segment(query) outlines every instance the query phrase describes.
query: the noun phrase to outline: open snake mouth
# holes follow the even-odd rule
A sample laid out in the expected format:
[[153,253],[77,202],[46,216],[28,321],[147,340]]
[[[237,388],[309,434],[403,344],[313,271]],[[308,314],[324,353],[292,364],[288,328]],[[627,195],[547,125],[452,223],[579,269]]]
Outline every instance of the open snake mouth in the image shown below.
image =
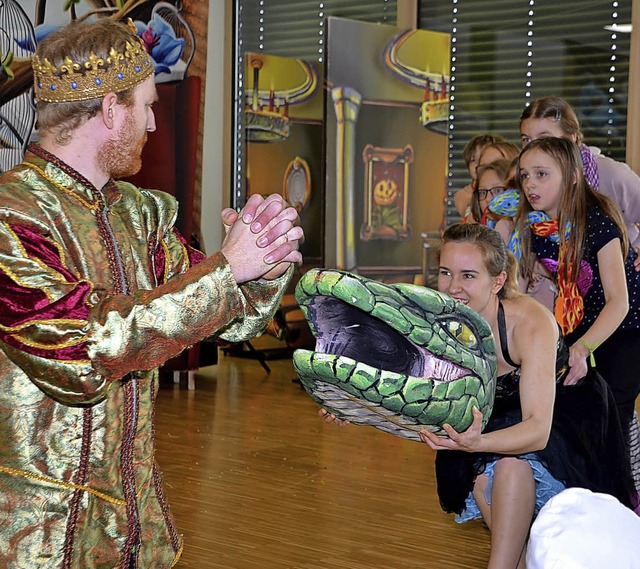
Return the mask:
[[386,284],[339,270],[312,269],[303,276],[296,288],[296,297],[316,339],[315,351],[296,350],[293,357],[294,366],[304,388],[319,404],[339,417],[357,424],[369,425],[402,437],[420,441],[418,431],[424,428],[440,433],[445,422],[457,430],[465,430],[473,420],[472,407],[478,407],[487,421],[491,411],[495,389],[496,355],[491,329],[481,317],[463,304],[433,290],[409,284]]
[[446,382],[453,381],[471,373],[471,371],[454,363],[435,356],[428,350],[415,344],[384,322],[337,298],[325,296],[318,296],[313,299],[309,306],[311,316],[316,324],[317,336],[316,353],[331,354],[352,359],[379,369],[414,377],[426,377]]

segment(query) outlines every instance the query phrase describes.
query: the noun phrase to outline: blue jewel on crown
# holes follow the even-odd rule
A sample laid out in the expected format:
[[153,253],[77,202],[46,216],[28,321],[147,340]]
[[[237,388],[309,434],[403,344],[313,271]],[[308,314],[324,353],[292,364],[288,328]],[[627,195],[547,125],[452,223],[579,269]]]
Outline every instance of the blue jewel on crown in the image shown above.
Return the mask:
[[72,89],[76,89],[78,86],[76,82],[75,81],[71,83],[71,85]]
[[52,91],[55,91],[56,87],[54,84],[50,84],[52,85],[50,86]]
[[140,72],[141,69],[139,65],[136,65],[135,68],[136,73]]
[[117,74],[117,76],[119,80],[123,80],[124,77],[122,73],[121,72]]
[[102,80],[100,78],[96,78],[95,81],[96,85],[100,86],[102,84]]

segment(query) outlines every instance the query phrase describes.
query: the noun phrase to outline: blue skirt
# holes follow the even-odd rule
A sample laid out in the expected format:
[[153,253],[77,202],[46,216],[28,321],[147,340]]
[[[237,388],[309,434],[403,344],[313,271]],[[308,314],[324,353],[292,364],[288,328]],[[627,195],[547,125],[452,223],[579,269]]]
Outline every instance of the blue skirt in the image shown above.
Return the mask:
[[[628,455],[614,401],[609,387],[595,370],[590,370],[589,375],[575,386],[557,385],[551,432],[545,449],[516,456],[528,461],[533,470],[536,483],[537,509],[551,497],[565,488],[580,487],[596,492],[611,494],[625,505],[632,506],[632,498],[635,494]],[[471,494],[477,475],[486,474],[489,478],[487,503],[491,496],[491,485],[495,461],[505,456],[495,453],[470,453],[454,450],[437,450],[435,463],[439,500],[444,511],[457,514],[462,520],[481,516]],[[500,430],[522,421],[518,390],[514,389],[512,394],[495,398],[493,413],[484,432]],[[551,488],[551,494],[544,489]]]
[[[550,472],[537,460],[535,453],[528,453],[517,457],[528,462],[532,470],[535,483],[535,492],[536,496],[535,505],[535,513],[536,515],[547,502],[551,498],[565,489],[565,485],[561,482],[552,476]],[[476,519],[481,519],[482,515],[473,494],[470,492],[465,501],[465,506],[463,510],[460,514],[456,514],[455,521],[461,523]],[[487,504],[491,505],[491,499],[494,473],[494,469],[497,459],[486,464],[483,474],[488,478],[488,483],[484,495]]]

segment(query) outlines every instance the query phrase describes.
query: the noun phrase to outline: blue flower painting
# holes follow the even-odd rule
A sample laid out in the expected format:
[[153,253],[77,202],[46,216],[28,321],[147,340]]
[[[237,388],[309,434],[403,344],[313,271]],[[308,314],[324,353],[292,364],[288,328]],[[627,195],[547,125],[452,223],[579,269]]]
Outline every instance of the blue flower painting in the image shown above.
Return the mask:
[[159,14],[155,13],[147,25],[140,21],[135,22],[138,34],[142,39],[146,49],[153,59],[156,65],[155,71],[156,75],[163,73],[171,73],[171,69],[181,58],[185,45],[185,39],[177,37],[174,30],[170,24],[163,18]]

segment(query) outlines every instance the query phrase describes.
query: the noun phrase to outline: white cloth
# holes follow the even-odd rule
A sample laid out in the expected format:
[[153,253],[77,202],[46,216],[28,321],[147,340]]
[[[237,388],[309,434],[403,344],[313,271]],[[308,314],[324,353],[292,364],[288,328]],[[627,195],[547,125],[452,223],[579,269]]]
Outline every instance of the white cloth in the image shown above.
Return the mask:
[[570,488],[560,493],[547,502],[532,525],[526,558],[526,569],[640,569],[640,517],[623,505],[615,498],[606,494],[595,493],[581,488]]

